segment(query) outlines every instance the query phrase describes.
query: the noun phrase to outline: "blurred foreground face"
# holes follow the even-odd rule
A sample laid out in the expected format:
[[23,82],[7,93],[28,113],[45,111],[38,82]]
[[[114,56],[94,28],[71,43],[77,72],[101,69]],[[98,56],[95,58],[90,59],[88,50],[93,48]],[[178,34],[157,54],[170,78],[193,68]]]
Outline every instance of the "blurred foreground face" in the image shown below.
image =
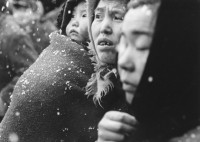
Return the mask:
[[82,42],[85,42],[89,40],[88,32],[88,28],[86,6],[86,2],[80,2],[74,9],[73,14],[72,12],[72,17],[66,28],[66,32],[69,37],[74,40]]
[[122,23],[126,10],[127,0],[100,0],[95,10],[95,16],[94,20],[92,24],[92,35],[97,53],[99,58],[103,63],[110,64],[114,64],[116,59],[116,45],[119,41],[120,36],[121,32],[121,27]]
[[135,9],[131,8],[127,13],[124,19],[124,21],[122,27],[122,35],[120,41],[117,48],[119,53],[118,62],[118,68],[120,76],[120,79],[123,85],[123,90],[125,91],[126,95],[126,99],[128,103],[131,103],[142,76],[147,60],[150,51],[150,47],[152,42],[157,15],[157,11],[160,4],[159,3],[152,6],[147,5],[141,6]]

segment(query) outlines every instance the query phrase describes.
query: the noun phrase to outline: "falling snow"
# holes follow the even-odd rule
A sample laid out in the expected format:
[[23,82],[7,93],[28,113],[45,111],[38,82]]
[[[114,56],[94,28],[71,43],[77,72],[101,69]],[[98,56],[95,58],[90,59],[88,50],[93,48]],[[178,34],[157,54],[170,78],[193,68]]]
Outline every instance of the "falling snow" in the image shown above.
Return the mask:
[[16,133],[13,133],[9,134],[9,141],[12,142],[19,142],[19,138],[17,134]]

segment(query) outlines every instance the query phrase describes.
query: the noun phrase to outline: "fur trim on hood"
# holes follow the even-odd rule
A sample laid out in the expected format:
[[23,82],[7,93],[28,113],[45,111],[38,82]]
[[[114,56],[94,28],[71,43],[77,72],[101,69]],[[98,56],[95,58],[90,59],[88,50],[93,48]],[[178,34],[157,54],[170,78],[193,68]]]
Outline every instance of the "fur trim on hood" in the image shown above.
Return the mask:
[[98,102],[101,107],[101,98],[106,95],[111,91],[113,90],[113,88],[118,86],[119,87],[119,78],[117,71],[117,65],[115,64],[109,65],[101,62],[98,57],[97,54],[97,52],[95,48],[94,40],[92,36],[92,31],[91,26],[94,19],[94,12],[100,0],[87,0],[88,24],[88,30],[90,38],[90,45],[89,49],[91,50],[90,53],[91,53],[93,57],[91,58],[93,63],[95,67],[94,67],[95,72],[90,79],[86,87],[86,95],[91,96],[93,96],[93,99],[95,103]]
[[[119,86],[119,78],[116,68],[117,67],[113,65],[101,64],[102,63],[98,61],[96,54],[94,51],[95,50],[90,50],[89,53],[91,56],[91,60],[94,66],[94,71],[96,72],[92,74],[91,77],[88,82],[86,88],[86,93],[84,93],[88,96],[93,96],[93,100],[96,105],[97,103],[102,107],[103,107],[101,104],[101,99],[102,97],[107,95],[108,93],[112,91],[114,87]],[[92,45],[90,42],[89,49],[93,49],[95,47],[91,47]]]

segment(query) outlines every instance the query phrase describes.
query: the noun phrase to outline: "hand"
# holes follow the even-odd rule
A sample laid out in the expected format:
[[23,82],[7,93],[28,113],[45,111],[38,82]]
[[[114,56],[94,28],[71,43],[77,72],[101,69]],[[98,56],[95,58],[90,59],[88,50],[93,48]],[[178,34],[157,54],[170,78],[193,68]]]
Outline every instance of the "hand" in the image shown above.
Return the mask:
[[135,125],[136,127],[137,122],[134,116],[131,116],[130,114],[122,112],[114,111],[108,111],[101,120],[98,125],[98,138],[97,142],[103,142],[107,141],[112,142],[110,141],[121,142],[127,142],[130,135],[133,133],[136,128]]

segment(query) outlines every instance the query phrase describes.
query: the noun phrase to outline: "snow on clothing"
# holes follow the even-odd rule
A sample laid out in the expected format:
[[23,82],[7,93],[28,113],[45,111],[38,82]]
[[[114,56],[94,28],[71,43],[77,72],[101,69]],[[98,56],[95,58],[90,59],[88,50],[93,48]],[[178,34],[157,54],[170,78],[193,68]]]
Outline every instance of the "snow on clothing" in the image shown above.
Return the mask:
[[107,107],[105,104],[104,108],[99,106],[95,106],[92,98],[86,96],[84,88],[89,78],[93,72],[93,67],[87,51],[80,45],[72,41],[68,38],[55,32],[51,36],[51,42],[50,46],[46,48],[37,60],[22,76],[19,80],[13,93],[11,104],[1,124],[2,130],[0,140],[2,142],[8,141],[9,134],[14,133],[19,137],[20,142],[53,142],[57,141],[76,142],[94,142],[97,138],[97,124],[107,109],[126,110],[126,105],[121,104],[121,98],[119,102],[115,99],[117,93],[113,91],[111,96],[114,96],[114,98],[108,98],[115,102]]
[[13,17],[9,15],[6,15],[2,14],[0,18],[1,23],[0,24],[0,75],[0,90],[2,90],[7,84],[8,86],[11,81],[11,85],[13,78],[18,77],[35,61],[38,56],[38,54],[34,48],[33,42],[32,41],[29,35],[22,29],[20,27],[15,21]]
[[10,101],[10,95],[12,92],[14,87],[17,80],[23,73],[37,58],[44,48],[48,46],[49,44],[49,35],[52,31],[56,30],[55,26],[54,26],[47,21],[42,24],[38,21],[36,20],[30,21],[26,23],[22,23],[23,21],[16,20],[12,15],[1,14],[0,19],[1,23],[0,24],[0,88],[2,100],[8,105],[9,105]]

